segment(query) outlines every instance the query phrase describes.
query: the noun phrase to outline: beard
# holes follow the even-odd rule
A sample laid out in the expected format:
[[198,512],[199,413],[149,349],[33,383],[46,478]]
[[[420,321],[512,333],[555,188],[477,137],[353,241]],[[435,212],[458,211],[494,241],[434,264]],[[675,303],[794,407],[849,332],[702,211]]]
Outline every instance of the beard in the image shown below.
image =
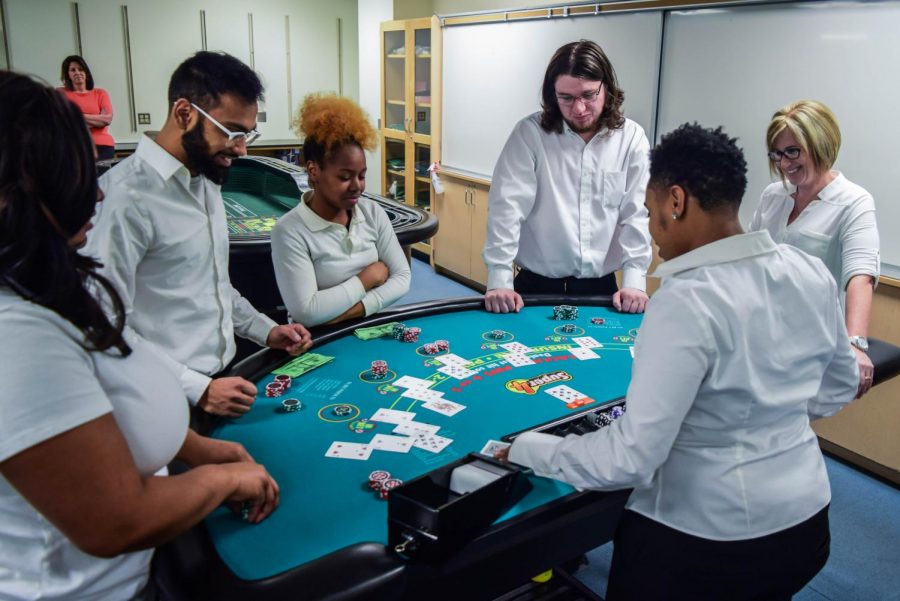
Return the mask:
[[196,127],[182,135],[181,140],[182,146],[186,154],[188,163],[188,169],[206,177],[217,185],[223,185],[227,179],[229,168],[215,163],[214,155],[210,154],[210,146],[204,136],[202,124],[198,124]]
[[602,117],[602,113],[587,125],[579,125],[567,119],[563,118],[572,130],[574,132],[578,134],[599,131],[600,127],[600,122]]

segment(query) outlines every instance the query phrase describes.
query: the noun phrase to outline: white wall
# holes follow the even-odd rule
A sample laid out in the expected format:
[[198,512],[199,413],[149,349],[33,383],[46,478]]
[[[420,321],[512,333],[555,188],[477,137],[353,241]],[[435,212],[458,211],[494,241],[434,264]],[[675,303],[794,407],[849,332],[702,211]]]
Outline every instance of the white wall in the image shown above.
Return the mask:
[[[358,7],[359,38],[358,42],[359,54],[359,103],[370,117],[374,125],[379,126],[381,89],[380,24],[393,19],[393,0],[361,0]],[[372,193],[380,194],[382,185],[380,168],[382,155],[380,141],[374,153],[367,153],[367,190]]]
[[[290,127],[291,118],[304,95],[316,91],[340,91],[357,100],[359,93],[359,62],[356,0],[261,0],[251,3],[241,0],[82,0],[78,2],[84,55],[93,73],[96,85],[109,90],[116,115],[110,131],[118,142],[136,141],[143,130],[160,129],[167,115],[166,89],[171,72],[184,59],[201,48],[200,10],[206,13],[208,50],[225,50],[250,64],[250,30],[248,13],[253,13],[254,66],[266,87],[266,122],[259,125],[264,141],[296,138]],[[10,45],[9,68],[33,74],[57,86],[61,59],[77,50],[72,2],[65,0],[5,0],[8,20],[6,26]],[[136,112],[151,114],[151,123],[131,130],[126,66],[122,4],[128,8]],[[342,29],[339,49],[338,18]],[[284,25],[286,15],[291,26]]]

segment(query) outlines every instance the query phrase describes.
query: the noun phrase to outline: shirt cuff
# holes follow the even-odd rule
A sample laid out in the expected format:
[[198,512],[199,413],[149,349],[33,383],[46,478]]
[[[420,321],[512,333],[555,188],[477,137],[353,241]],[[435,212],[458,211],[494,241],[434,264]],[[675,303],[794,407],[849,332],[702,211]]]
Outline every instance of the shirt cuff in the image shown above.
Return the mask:
[[188,400],[192,406],[196,406],[199,400],[207,389],[212,379],[203,374],[190,369],[185,369],[180,378],[182,386]]
[[254,342],[263,347],[267,347],[267,339],[271,329],[279,325],[265,314],[259,313],[253,320],[249,329],[248,329],[246,338]]
[[365,311],[365,315],[368,316],[381,310],[382,304],[379,299],[377,295],[373,294],[366,294],[361,301],[363,305]]
[[509,456],[509,461],[521,465],[532,468],[537,475],[545,477],[554,477],[560,470],[552,465],[552,460],[557,447],[564,439],[557,436],[536,432],[526,432],[517,437],[510,449]]
[[622,288],[631,288],[646,292],[646,272],[637,268],[633,268],[625,267],[622,272]]
[[512,267],[489,267],[488,272],[487,290],[502,288],[507,289],[513,289],[513,281],[514,279]]

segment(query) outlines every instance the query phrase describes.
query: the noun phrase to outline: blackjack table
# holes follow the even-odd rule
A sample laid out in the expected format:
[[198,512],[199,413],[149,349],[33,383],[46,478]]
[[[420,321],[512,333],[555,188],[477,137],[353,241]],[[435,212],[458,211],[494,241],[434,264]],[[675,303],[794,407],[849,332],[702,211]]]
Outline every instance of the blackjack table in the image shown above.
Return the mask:
[[[299,203],[302,194],[308,187],[305,171],[295,165],[270,157],[248,155],[234,161],[222,189],[230,244],[229,273],[232,285],[260,311],[270,313],[282,304],[275,279],[271,258],[270,234],[275,222]],[[419,208],[406,205],[378,195],[364,193],[363,195],[377,202],[388,216],[401,245],[405,248],[429,238],[437,232],[438,224],[435,216]]]
[[[217,510],[198,528],[161,549],[157,558],[171,582],[191,583],[185,598],[246,599],[492,599],[610,540],[629,491],[578,491],[563,483],[527,474],[531,490],[507,509],[490,527],[453,554],[436,562],[424,562],[397,552],[388,539],[387,501],[369,486],[372,471],[388,471],[393,479],[408,481],[482,449],[485,443],[536,428],[558,433],[588,431],[608,424],[586,419],[620,408],[630,380],[634,344],[643,316],[615,312],[607,297],[579,298],[533,296],[520,313],[494,314],[484,311],[481,297],[404,306],[360,321],[314,330],[313,353],[329,361],[295,378],[281,396],[267,396],[268,386],[292,359],[279,351],[264,350],[238,364],[231,375],[244,375],[258,386],[258,397],[249,414],[214,424],[210,436],[240,442],[274,476],[281,489],[281,504],[265,521],[251,526],[225,506]],[[387,409],[434,428],[442,440],[438,446],[414,443],[403,451],[375,447],[377,435],[397,436],[402,420],[381,421]],[[380,329],[419,331],[415,342],[389,335],[362,340],[357,333]],[[364,458],[333,455],[334,444],[369,445]],[[386,361],[386,373],[373,374],[373,361]],[[286,399],[299,400],[300,410],[286,411]],[[435,352],[435,341],[446,341],[448,348]],[[570,307],[562,318],[558,306]]]

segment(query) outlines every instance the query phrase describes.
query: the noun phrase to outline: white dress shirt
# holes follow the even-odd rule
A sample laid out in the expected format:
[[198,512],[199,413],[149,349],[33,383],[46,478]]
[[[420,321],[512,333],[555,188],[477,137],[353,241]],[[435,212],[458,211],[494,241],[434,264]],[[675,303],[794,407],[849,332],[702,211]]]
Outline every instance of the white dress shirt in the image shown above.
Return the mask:
[[833,414],[856,396],[858,371],[837,300],[836,285],[820,261],[788,245],[776,245],[765,231],[724,238],[662,264],[654,274],[665,279],[651,300],[638,335],[625,415],[608,427],[586,435],[562,438],[538,433],[525,433],[511,446],[510,461],[534,467],[536,473],[568,482],[576,487],[609,490],[634,487],[627,508],[683,532],[712,540],[742,540],[775,533],[810,518],[830,501],[830,489],[823,459],[809,419]]
[[[184,443],[188,428],[188,408],[178,379],[156,355],[147,342],[125,335],[133,353],[123,358],[116,351],[88,352],[81,346],[85,336],[60,314],[27,301],[0,285],[0,378],[4,383],[4,393],[0,397],[0,462],[104,415],[112,413],[141,475],[149,476],[166,467]],[[139,598],[148,581],[152,549],[123,554],[110,558],[98,558],[83,552],[19,493],[7,480],[0,475],[0,597],[4,599],[84,599],[123,600]]]
[[645,278],[652,254],[647,212],[643,204],[649,171],[649,144],[642,127],[627,118],[622,128],[598,133],[587,143],[565,123],[562,134],[544,132],[539,123],[540,114],[536,113],[523,119],[515,126],[495,166],[489,196],[487,236],[482,256],[488,268],[487,289],[513,288],[513,263],[545,277],[598,278],[622,269],[624,287],[646,290]]
[[822,260],[838,284],[843,295],[849,280],[856,275],[871,275],[877,283],[880,272],[879,237],[876,221],[874,199],[865,189],[851,182],[840,172],[800,214],[790,225],[787,220],[794,207],[792,195],[796,190],[795,186],[778,182],[770,184],[764,191],[749,230],[767,230],[776,242],[790,244]]
[[88,233],[88,243],[82,253],[98,257],[104,265],[102,272],[113,282],[125,303],[128,325],[144,338],[154,343],[175,363],[185,392],[192,403],[196,403],[209,384],[209,376],[223,369],[235,355],[234,333],[264,346],[269,332],[276,324],[258,311],[231,286],[228,273],[229,245],[226,220],[220,187],[202,176],[192,177],[184,165],[145,134],[141,139],[135,152],[99,179],[106,198],[99,204],[94,228]]
[[[308,206],[314,191],[306,191],[298,205],[279,219],[271,233],[272,256],[277,283],[286,308],[294,320],[312,326],[331,321],[360,301],[367,316],[393,303],[408,291],[410,283],[410,268],[387,215],[377,203],[362,196],[352,213],[349,227],[322,218]],[[367,266],[381,260],[387,265],[390,275],[385,283],[367,292],[357,275]]]

